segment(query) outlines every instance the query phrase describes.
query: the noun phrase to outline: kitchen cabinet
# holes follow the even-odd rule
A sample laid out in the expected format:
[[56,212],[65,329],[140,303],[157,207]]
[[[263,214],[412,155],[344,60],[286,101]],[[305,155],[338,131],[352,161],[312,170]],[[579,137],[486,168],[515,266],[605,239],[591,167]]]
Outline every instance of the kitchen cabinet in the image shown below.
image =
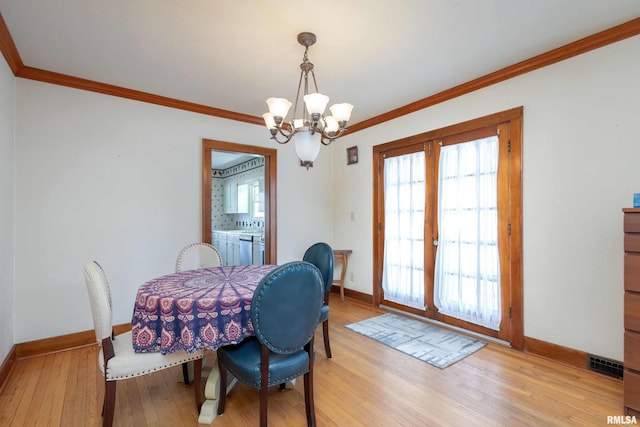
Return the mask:
[[249,184],[241,184],[236,180],[230,180],[225,185],[225,213],[229,214],[238,213],[249,213]]
[[212,231],[212,245],[220,252],[221,252],[220,245],[220,237],[221,233],[217,231],[213,230],[215,231]]
[[240,265],[240,247],[239,236],[236,234],[227,234],[227,261],[226,265]]
[[218,250],[221,256],[223,263],[223,265],[229,265],[227,262],[228,257],[227,246],[227,233],[221,232],[213,232],[214,236],[218,234],[218,245],[213,244]]

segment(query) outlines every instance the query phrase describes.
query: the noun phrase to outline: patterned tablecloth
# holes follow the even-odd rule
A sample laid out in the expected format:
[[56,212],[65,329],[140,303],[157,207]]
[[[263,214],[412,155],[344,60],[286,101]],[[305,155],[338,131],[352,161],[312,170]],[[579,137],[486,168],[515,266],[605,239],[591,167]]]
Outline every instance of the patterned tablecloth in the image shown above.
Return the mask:
[[255,333],[250,318],[250,308],[253,295],[259,281],[277,266],[273,265],[249,265],[206,268],[181,272],[164,276],[149,281],[139,287],[133,312],[132,325],[133,348],[137,352],[159,352],[166,354],[180,350],[184,350],[191,353],[204,348],[215,351],[220,346],[238,343]]

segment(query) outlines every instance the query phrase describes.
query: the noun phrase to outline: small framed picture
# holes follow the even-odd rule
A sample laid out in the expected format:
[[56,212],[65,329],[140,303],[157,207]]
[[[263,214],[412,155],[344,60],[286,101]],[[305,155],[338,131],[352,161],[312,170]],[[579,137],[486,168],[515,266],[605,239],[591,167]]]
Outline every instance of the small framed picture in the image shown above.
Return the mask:
[[347,164],[349,165],[353,164],[358,163],[358,147],[356,146],[352,146],[354,147],[347,148]]

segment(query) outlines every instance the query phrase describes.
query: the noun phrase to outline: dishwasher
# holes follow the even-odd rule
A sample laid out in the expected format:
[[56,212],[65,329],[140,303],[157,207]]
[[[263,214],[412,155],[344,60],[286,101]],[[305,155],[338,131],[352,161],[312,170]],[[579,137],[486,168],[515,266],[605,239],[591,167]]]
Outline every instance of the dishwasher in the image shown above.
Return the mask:
[[239,235],[239,265],[252,265],[253,249],[253,236],[249,235]]

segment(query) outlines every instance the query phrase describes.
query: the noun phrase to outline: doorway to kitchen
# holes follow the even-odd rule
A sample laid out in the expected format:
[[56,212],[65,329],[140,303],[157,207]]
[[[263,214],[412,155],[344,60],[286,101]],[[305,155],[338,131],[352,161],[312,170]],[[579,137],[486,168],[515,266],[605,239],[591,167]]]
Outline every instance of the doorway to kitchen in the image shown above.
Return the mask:
[[[263,183],[264,199],[260,207],[263,217],[261,224],[264,229],[264,251],[261,255],[265,264],[276,264],[277,245],[276,232],[277,215],[276,210],[276,202],[277,150],[243,144],[203,139],[202,150],[202,242],[213,243],[212,216],[212,181],[213,177],[212,162],[216,157],[229,154],[244,155],[251,157],[258,156],[264,158],[264,178]],[[255,190],[247,187],[246,191]]]

